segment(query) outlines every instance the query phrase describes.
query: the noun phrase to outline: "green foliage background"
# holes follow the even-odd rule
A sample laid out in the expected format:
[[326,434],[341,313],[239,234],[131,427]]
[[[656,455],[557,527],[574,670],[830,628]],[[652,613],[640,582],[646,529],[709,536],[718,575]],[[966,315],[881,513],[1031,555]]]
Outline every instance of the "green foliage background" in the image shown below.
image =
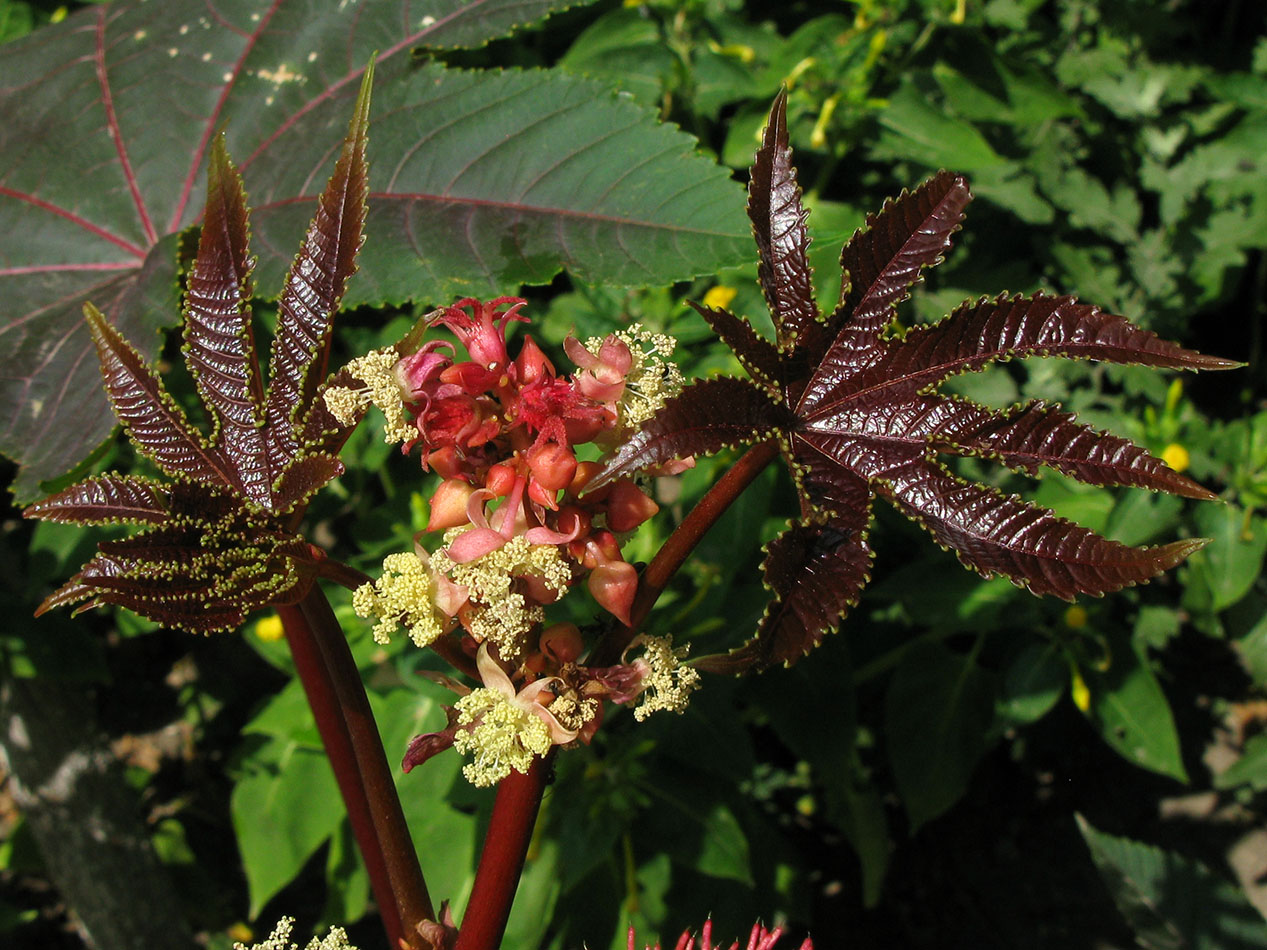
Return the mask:
[[[977,196],[955,249],[905,309],[906,322],[935,320],[965,297],[1040,289],[1074,293],[1197,349],[1247,362],[1244,371],[1179,381],[1141,370],[1040,360],[963,379],[961,390],[998,406],[1033,397],[1061,401],[1085,420],[1138,440],[1222,494],[1223,506],[1083,486],[1049,473],[1035,484],[994,470],[976,472],[1131,545],[1199,535],[1214,541],[1184,567],[1147,587],[1071,606],[968,574],[904,519],[880,516],[874,580],[842,631],[795,668],[740,682],[708,682],[683,718],[611,716],[592,746],[560,756],[506,947],[621,947],[629,923],[649,942],[712,917],[723,934],[740,933],[757,914],[814,934],[819,947],[1070,946],[1069,934],[1161,946],[1175,932],[1191,945],[1267,947],[1267,928],[1231,882],[1225,843],[1264,819],[1267,757],[1253,705],[1267,697],[1267,413],[1263,343],[1267,256],[1267,23],[1258,4],[1110,0],[860,0],[843,4],[652,0],[582,6],[505,41],[441,57],[456,67],[547,66],[600,79],[687,131],[742,179],[769,103],[781,84],[789,89],[789,119],[826,300],[834,297],[834,255],[868,210],[942,166],[966,173]],[[54,618],[0,636],[10,676],[75,675],[98,685],[112,731],[139,735],[171,719],[184,723],[191,754],[132,769],[156,813],[159,847],[183,883],[193,921],[221,948],[234,921],[299,913],[302,924],[353,922],[367,911],[368,889],[283,647],[252,626],[242,638],[194,641],[122,617]],[[760,549],[795,512],[785,475],[771,471],[722,519],[648,624],[691,643],[695,655],[737,646],[761,614]],[[741,370],[682,301],[734,292],[731,309],[767,326],[753,265],[684,284],[620,289],[563,277],[528,291],[539,337],[557,347],[568,332],[595,336],[634,319],[679,336],[687,375]],[[344,453],[350,472],[311,508],[311,537],[367,572],[424,526],[428,481],[363,426]],[[490,798],[464,785],[451,754],[400,780],[432,891],[462,907]],[[393,756],[412,733],[440,727],[446,692],[413,675],[422,660],[412,648],[377,648],[345,605],[340,607]],[[20,616],[79,564],[94,538],[60,526],[4,525],[8,613]],[[645,559],[730,460],[720,456],[661,489],[665,514],[631,541],[630,560]],[[413,319],[408,307],[355,310],[337,339],[345,358],[397,338]],[[1209,789],[1233,814],[1219,829],[1160,821],[1159,801]],[[0,853],[10,883],[39,875],[39,860],[18,826]],[[0,1],[0,38],[15,38],[49,16],[45,7]],[[19,938],[39,923],[0,878],[0,923]],[[1233,719],[1235,765],[1215,768],[1203,754]],[[95,464],[128,464],[121,442]],[[131,708],[117,697],[150,682]],[[1085,812],[1088,850],[1072,817]],[[197,672],[165,687],[181,664]]]

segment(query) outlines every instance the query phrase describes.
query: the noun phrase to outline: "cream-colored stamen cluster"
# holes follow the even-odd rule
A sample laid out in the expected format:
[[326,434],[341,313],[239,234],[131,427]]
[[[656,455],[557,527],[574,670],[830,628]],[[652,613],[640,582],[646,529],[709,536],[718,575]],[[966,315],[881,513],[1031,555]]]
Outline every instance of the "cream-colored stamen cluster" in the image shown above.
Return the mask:
[[581,697],[573,689],[561,693],[549,704],[548,709],[565,729],[579,731],[596,717],[602,704],[598,699],[591,697]]
[[[298,950],[298,946],[291,942],[290,938],[295,918],[283,917],[266,940],[248,947],[238,941],[233,944],[233,950]],[[341,927],[331,927],[325,938],[313,938],[304,950],[358,950],[348,940],[346,932]]]
[[[442,549],[432,557],[432,567],[468,590],[470,610],[462,616],[466,628],[477,641],[489,640],[498,646],[498,654],[509,662],[516,662],[522,654],[525,641],[533,627],[544,620],[544,610],[540,605],[531,603],[514,588],[514,578],[532,576],[541,577],[545,586],[560,596],[566,592],[572,580],[572,569],[555,545],[532,545],[522,536],[515,536],[502,547],[464,564],[454,563]],[[460,528],[447,531],[444,538],[446,546],[467,529]]]
[[[615,333],[616,337],[626,344],[632,357],[632,364],[625,378],[625,389],[618,405],[618,430],[621,435],[626,435],[638,429],[662,407],[666,401],[681,392],[685,381],[680,369],[671,359],[677,344],[673,337],[645,329],[636,323]],[[589,338],[585,344],[586,349],[597,356],[600,352],[603,338]]]
[[384,440],[390,443],[409,441],[418,434],[408,421],[395,369],[400,357],[392,347],[369,352],[349,362],[346,368],[348,373],[365,384],[364,388],[330,387],[324,394],[325,403],[332,415],[343,425],[353,425],[361,411],[371,404],[377,406],[385,417]]
[[444,615],[434,606],[435,583],[426,564],[415,553],[395,553],[384,558],[382,575],[375,581],[358,587],[353,593],[352,604],[358,616],[378,618],[373,628],[373,639],[385,645],[398,625],[406,625],[411,640],[420,647],[426,646],[444,634]]
[[671,636],[660,637],[648,636],[641,641],[645,652],[639,661],[649,667],[644,677],[640,704],[634,711],[635,719],[640,722],[645,720],[650,714],[659,710],[669,710],[679,713],[684,712],[691,693],[700,686],[700,676],[696,670],[680,665],[688,651],[687,647],[673,649]]
[[512,703],[498,691],[479,687],[457,701],[454,708],[458,715],[457,726],[474,726],[469,729],[458,729],[453,745],[460,753],[472,753],[474,760],[463,767],[463,775],[474,785],[480,787],[491,786],[507,776],[512,769],[527,774],[534,756],[544,756],[552,744],[549,729],[541,718]]

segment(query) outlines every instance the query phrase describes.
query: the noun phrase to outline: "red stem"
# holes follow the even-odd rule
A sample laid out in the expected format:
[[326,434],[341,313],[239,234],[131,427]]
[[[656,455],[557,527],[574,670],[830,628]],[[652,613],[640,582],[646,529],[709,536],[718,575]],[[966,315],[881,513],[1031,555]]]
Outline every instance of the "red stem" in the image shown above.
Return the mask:
[[310,705],[342,794],[391,946],[425,950],[426,944],[416,927],[435,916],[361,678],[341,628],[320,588],[314,584],[298,605],[277,607]]
[[638,588],[630,613],[630,625],[619,626],[610,631],[597,646],[587,664],[593,668],[616,664],[668,583],[707,532],[726,510],[779,453],[778,442],[771,440],[752,447],[719,479],[682,521],[658,551],[641,576]]
[[545,786],[553,765],[553,751],[543,759],[535,759],[527,775],[514,770],[500,782],[473,887],[454,950],[497,950],[501,943],[532,835]]
[[[527,776],[515,771],[500,783],[473,889],[454,950],[496,950],[502,940],[550,769],[552,755],[535,760]],[[595,650],[589,666],[615,663],[667,584],[705,534],[780,451],[776,441],[759,444],[744,454],[696,505],[661,548],[642,575],[631,613],[631,624],[611,631]]]

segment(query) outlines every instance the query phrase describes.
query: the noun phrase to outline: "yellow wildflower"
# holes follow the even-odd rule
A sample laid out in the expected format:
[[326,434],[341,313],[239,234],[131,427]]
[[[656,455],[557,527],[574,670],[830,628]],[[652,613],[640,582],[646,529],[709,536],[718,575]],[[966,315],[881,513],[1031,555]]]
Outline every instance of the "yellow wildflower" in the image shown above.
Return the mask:
[[723,309],[729,306],[737,294],[736,288],[720,284],[709,289],[703,297],[702,304],[706,307],[717,309]]
[[280,617],[275,614],[271,614],[257,621],[254,628],[255,635],[262,641],[271,642],[279,640],[284,636],[284,629]]
[[1190,466],[1190,455],[1187,449],[1179,443],[1171,443],[1161,452],[1161,460],[1172,469],[1177,472],[1182,472]]

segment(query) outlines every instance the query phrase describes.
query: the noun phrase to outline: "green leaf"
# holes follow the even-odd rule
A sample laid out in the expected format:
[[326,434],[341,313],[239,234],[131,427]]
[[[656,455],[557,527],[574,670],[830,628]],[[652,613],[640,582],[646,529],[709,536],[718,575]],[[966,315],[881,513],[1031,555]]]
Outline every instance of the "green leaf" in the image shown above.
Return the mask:
[[1083,674],[1091,694],[1091,704],[1087,715],[1104,740],[1125,758],[1144,768],[1186,782],[1188,778],[1183,765],[1179,738],[1169,703],[1145,656],[1134,650],[1126,633],[1116,633],[1109,636],[1110,664],[1107,670],[1084,669]]
[[656,106],[675,67],[677,59],[664,42],[657,23],[637,9],[622,8],[608,13],[598,19],[578,36],[558,65],[571,72],[604,80],[627,92],[638,102],[648,106]]
[[331,767],[323,751],[313,751],[297,738],[279,736],[269,739],[243,763],[244,773],[235,785],[229,804],[248,885],[251,918],[257,916],[267,901],[293,879],[311,855],[337,830],[345,814]]
[[1214,787],[1221,789],[1230,789],[1249,784],[1255,792],[1267,791],[1267,734],[1260,733],[1250,738],[1246,743],[1241,757],[1223,772],[1214,777]]
[[955,117],[928,101],[927,96],[909,81],[901,86],[879,117],[881,124],[891,133],[881,137],[876,150],[886,155],[911,159],[929,168],[953,168],[969,172],[1001,164],[1003,160],[971,123]]
[[1012,662],[1005,673],[996,713],[1001,720],[1012,725],[1026,725],[1043,717],[1056,703],[1065,690],[1068,679],[1067,665],[1056,646],[1051,643],[1035,643],[1026,647]]
[[154,331],[177,318],[175,239],[199,214],[209,142],[222,125],[254,206],[255,287],[276,294],[331,165],[326,143],[339,141],[369,54],[378,49],[367,244],[344,305],[508,292],[521,282],[548,282],[562,266],[595,281],[668,283],[742,260],[746,235],[737,188],[724,171],[693,152],[693,141],[599,84],[554,72],[468,72],[411,60],[414,46],[476,45],[566,4],[563,0],[453,0],[309,5],[290,0],[228,0],[212,18],[198,0],[149,3],[134,0],[86,9],[5,47],[0,76],[0,212],[7,223],[0,235],[0,401],[12,408],[0,435],[0,450],[23,463],[14,491],[25,502],[101,443],[112,427],[79,313],[89,298],[148,359],[157,349]]
[[723,805],[717,805],[703,818],[701,847],[694,865],[701,872],[712,876],[732,879],[748,884],[752,884],[748,843],[742,827],[729,808]]
[[1145,844],[1101,833],[1078,816],[1078,825],[1092,857],[1117,906],[1134,931],[1139,946],[1147,950],[1255,950],[1267,944],[1267,923],[1239,889],[1200,865],[1181,856]]
[[1267,520],[1255,517],[1247,521],[1245,511],[1233,505],[1214,506],[1206,505],[1199,508],[1194,515],[1195,531],[1212,539],[1211,543],[1191,558],[1187,570],[1187,584],[1182,605],[1191,610],[1218,612],[1234,604],[1247,594],[1260,573],[1267,548]]
[[926,643],[908,651],[892,677],[886,698],[886,746],[896,782],[914,831],[955,804],[966,789],[977,762],[989,746],[994,702],[994,687],[989,676],[976,664],[974,656],[961,656],[936,643]]

